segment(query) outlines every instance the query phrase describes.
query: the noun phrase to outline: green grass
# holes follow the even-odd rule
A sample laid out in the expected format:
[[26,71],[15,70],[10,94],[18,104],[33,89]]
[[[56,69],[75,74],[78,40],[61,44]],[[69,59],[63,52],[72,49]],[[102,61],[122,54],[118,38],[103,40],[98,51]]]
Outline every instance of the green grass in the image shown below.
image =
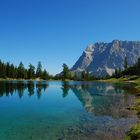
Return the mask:
[[[140,140],[140,122],[137,123],[137,124],[133,126],[127,134],[127,136],[123,139],[126,140]],[[139,118],[139,122],[140,120],[140,98],[139,94],[135,96],[137,96],[137,98],[135,100],[135,105],[129,108],[132,110],[136,111]],[[135,82],[136,84],[135,88],[140,91],[140,78],[133,80],[134,84]]]
[[117,83],[120,82],[118,83],[123,82],[129,82],[134,83],[135,88],[134,86],[134,88],[138,91],[136,95],[135,103],[134,103],[135,105],[128,108],[129,109],[135,111],[136,111],[137,114],[139,119],[139,122],[130,129],[130,131],[129,131],[124,139],[125,140],[140,140],[140,77],[136,76],[128,76],[126,77],[114,78],[106,79],[108,80],[103,80],[101,81],[109,82],[113,82]]
[[127,135],[124,139],[125,140],[140,140],[140,123],[139,123],[135,125],[130,129],[130,130]]

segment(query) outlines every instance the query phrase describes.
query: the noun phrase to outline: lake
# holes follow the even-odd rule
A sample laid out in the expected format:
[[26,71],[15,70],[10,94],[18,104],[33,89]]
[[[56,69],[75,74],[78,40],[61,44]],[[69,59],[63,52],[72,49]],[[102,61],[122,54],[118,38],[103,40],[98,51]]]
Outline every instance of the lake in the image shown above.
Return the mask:
[[116,84],[101,82],[65,82],[57,81],[43,82],[21,81],[1,81],[0,84],[0,139],[3,140],[113,140],[121,140],[125,136],[125,132],[127,132],[130,128],[133,125],[137,122],[137,118],[134,112],[125,109],[132,104],[135,97],[133,93],[134,93],[133,86],[127,83],[123,84]]

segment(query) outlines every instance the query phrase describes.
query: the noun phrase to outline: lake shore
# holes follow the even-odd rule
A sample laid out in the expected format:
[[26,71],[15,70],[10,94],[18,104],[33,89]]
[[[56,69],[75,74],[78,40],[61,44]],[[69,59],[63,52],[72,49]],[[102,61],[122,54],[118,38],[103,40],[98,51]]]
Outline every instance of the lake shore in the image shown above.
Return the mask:
[[[132,139],[136,140],[140,139],[140,77],[139,77],[135,79],[135,77],[122,77],[120,78],[114,78],[103,80],[94,80],[96,81],[103,82],[118,83],[122,83],[126,82],[128,83],[132,83],[134,84],[134,88],[137,90],[136,95],[135,93],[136,98],[134,102],[134,105],[127,108],[127,109],[132,110],[136,112],[139,119],[138,123],[132,127],[128,133],[127,133],[125,138],[123,139],[126,140],[134,140]],[[4,79],[0,78],[0,81],[39,81],[37,82],[46,81],[61,81],[59,80],[45,80],[37,78],[35,79],[16,79],[8,78]],[[72,81],[70,80],[65,80],[68,81]]]
[[137,115],[139,120],[138,120],[137,124],[136,124],[131,128],[129,132],[127,132],[126,137],[125,136],[124,140],[139,140],[140,138],[140,77],[139,77],[135,79],[134,75],[133,77],[127,77],[123,78],[123,77],[116,79],[118,78],[113,78],[105,80],[99,80],[103,82],[119,83],[124,82],[133,83],[134,85],[134,87],[137,91],[135,96],[136,96],[134,103],[134,105],[127,108],[130,110],[131,110],[135,111]]
[[[0,81],[47,81],[49,80],[38,79],[40,78],[32,79],[17,79],[9,78],[3,79],[5,78],[0,78]],[[51,81],[50,79],[49,81]],[[53,81],[55,81],[54,79]]]

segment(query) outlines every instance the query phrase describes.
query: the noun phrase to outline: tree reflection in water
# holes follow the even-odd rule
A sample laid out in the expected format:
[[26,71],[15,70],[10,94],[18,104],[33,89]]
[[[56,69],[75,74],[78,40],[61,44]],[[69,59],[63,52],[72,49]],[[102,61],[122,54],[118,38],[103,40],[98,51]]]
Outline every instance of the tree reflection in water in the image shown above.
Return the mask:
[[64,98],[67,96],[70,89],[70,87],[69,82],[62,82],[62,87],[61,88],[63,93],[62,96]]
[[[62,97],[65,98],[68,96],[70,89],[75,95],[87,112],[93,113],[95,115],[109,115],[117,117],[124,116],[125,116],[129,113],[124,108],[130,105],[133,100],[132,96],[126,93],[131,93],[131,89],[127,90],[128,85],[123,85],[95,82],[62,82],[61,85],[62,93]],[[36,94],[37,98],[40,99],[43,92],[45,92],[48,87],[48,86],[47,82],[39,82],[27,81],[23,82],[17,81],[12,82],[8,81],[4,81],[0,82],[0,96],[11,96],[17,93],[20,99],[22,98],[24,94],[28,93],[28,96],[31,97]]]
[[0,84],[0,97],[7,96],[11,96],[15,94],[13,93],[18,93],[19,98],[22,98],[25,93],[25,90],[29,91],[28,92],[28,96],[30,97],[36,93],[37,93],[37,96],[39,100],[40,98],[43,90],[45,92],[48,87],[48,84],[44,82],[39,82],[27,81],[23,82],[19,81],[12,82],[8,81],[1,81]]

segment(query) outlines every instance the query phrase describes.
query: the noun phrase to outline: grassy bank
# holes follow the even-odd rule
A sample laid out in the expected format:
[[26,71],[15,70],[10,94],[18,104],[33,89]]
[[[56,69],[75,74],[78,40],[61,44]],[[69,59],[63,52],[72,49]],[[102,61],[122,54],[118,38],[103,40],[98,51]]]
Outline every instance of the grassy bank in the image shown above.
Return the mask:
[[[136,111],[137,115],[139,119],[139,120],[136,125],[133,126],[127,134],[127,136],[123,139],[126,140],[140,140],[140,95],[138,94],[139,95],[135,95],[137,96],[135,100],[135,105],[129,108],[131,110],[132,110]],[[139,85],[140,87],[140,84]]]
[[134,86],[137,91],[138,91],[135,96],[136,96],[136,98],[134,102],[136,102],[133,104],[135,105],[128,108],[129,109],[135,111],[136,111],[136,112],[138,116],[139,120],[136,125],[135,125],[131,128],[129,132],[127,132],[127,134],[125,138],[123,139],[126,140],[140,140],[140,77],[135,76],[131,76],[129,77],[114,78],[106,79],[108,80],[103,80],[101,81],[108,82],[113,82],[115,83],[120,82],[118,83],[123,82],[127,82],[134,83]]
[[135,88],[140,91],[140,77],[134,76],[131,76],[127,77],[123,77],[117,78],[113,78],[102,80],[98,80],[101,81],[106,82],[117,83],[120,82],[118,83],[123,82],[121,83],[125,82],[134,83],[135,84]]

